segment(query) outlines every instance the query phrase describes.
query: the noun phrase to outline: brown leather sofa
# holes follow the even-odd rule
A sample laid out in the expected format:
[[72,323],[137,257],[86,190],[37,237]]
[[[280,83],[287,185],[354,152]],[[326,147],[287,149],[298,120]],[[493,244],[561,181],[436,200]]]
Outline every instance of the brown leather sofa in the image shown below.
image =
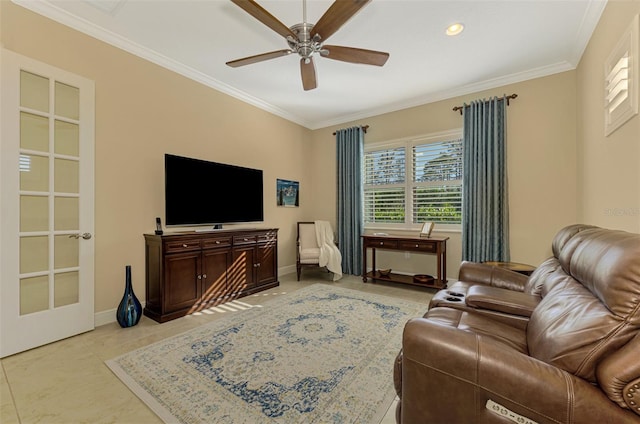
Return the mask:
[[[446,301],[432,305],[425,316],[408,321],[404,332],[402,349],[396,362],[394,378],[399,401],[396,413],[397,422],[410,424],[429,423],[640,423],[640,235],[585,226],[572,226],[559,231],[552,244],[553,257],[544,262],[528,279],[472,265],[461,273],[461,284],[454,283],[447,291],[464,291],[462,301]],[[515,293],[535,298],[527,317],[521,314],[526,308],[516,298],[510,308],[504,308],[504,297]],[[474,287],[493,289],[482,293],[480,304],[467,304],[467,297],[473,297]]]
[[541,299],[541,291],[544,282],[548,290],[555,281],[561,281],[564,274],[557,259],[566,243],[574,236],[583,230],[599,228],[591,225],[576,224],[565,227],[558,232],[552,242],[552,251],[554,255],[538,266],[529,277],[506,269],[479,263],[463,262],[460,267],[459,274],[459,280],[451,285],[446,290],[442,290],[435,294],[429,305],[429,309],[444,306],[467,311],[472,310],[518,327],[525,328],[533,311]]

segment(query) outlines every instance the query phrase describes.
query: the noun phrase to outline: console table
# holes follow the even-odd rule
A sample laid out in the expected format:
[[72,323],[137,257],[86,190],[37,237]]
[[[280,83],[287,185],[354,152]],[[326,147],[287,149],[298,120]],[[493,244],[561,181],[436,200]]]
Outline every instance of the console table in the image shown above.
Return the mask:
[[[435,288],[446,288],[447,284],[446,273],[446,242],[450,237],[433,237],[427,238],[415,236],[381,235],[363,235],[363,281],[366,283],[370,277],[373,280],[388,281],[398,283]],[[437,276],[432,282],[426,283],[418,283],[414,281],[414,277],[405,275],[391,273],[383,275],[376,267],[376,249],[404,251],[436,255],[437,257]],[[372,271],[367,272],[367,249],[372,249]]]

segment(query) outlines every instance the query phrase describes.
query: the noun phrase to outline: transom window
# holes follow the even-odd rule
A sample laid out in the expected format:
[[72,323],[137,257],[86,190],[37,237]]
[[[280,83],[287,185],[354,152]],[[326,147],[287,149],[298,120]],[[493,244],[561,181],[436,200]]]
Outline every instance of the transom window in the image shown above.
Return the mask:
[[410,229],[419,228],[423,222],[433,222],[445,227],[459,228],[462,215],[462,130],[430,135],[418,138],[365,146],[364,171],[364,211],[366,227],[396,227]]

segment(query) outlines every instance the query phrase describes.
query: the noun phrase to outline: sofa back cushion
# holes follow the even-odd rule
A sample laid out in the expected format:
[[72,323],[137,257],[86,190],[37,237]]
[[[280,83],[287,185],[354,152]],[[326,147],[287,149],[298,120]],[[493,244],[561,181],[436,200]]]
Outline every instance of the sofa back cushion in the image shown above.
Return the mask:
[[527,342],[530,355],[592,382],[596,382],[595,372],[599,362],[628,342],[640,330],[640,235],[595,228],[589,228],[576,233],[559,249],[557,261],[559,267],[549,273],[540,288],[542,300],[533,313],[527,329]]
[[558,280],[558,272],[562,273],[558,259],[564,247],[571,238],[582,231],[588,229],[594,229],[599,228],[594,226],[582,224],[575,224],[563,228],[556,234],[552,242],[552,248],[553,256],[549,258],[536,268],[529,278],[524,288],[524,292],[529,294],[536,295],[543,297]]
[[558,231],[554,238],[552,242],[552,251],[554,257],[559,258],[562,251],[567,242],[577,234],[584,230],[593,229],[599,229],[599,227],[583,224],[574,224],[565,227]]
[[547,291],[549,288],[550,279],[559,272],[564,274],[557,258],[551,257],[546,260],[537,267],[529,277],[524,287],[524,293],[535,295],[542,297],[543,289],[546,283]]

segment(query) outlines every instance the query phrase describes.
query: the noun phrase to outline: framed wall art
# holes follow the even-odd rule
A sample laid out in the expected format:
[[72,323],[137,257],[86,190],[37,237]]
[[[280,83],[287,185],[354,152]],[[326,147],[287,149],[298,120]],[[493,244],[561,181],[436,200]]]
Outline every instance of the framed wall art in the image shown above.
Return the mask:
[[299,207],[299,182],[289,180],[277,179],[277,184],[276,194],[277,206],[288,207]]

